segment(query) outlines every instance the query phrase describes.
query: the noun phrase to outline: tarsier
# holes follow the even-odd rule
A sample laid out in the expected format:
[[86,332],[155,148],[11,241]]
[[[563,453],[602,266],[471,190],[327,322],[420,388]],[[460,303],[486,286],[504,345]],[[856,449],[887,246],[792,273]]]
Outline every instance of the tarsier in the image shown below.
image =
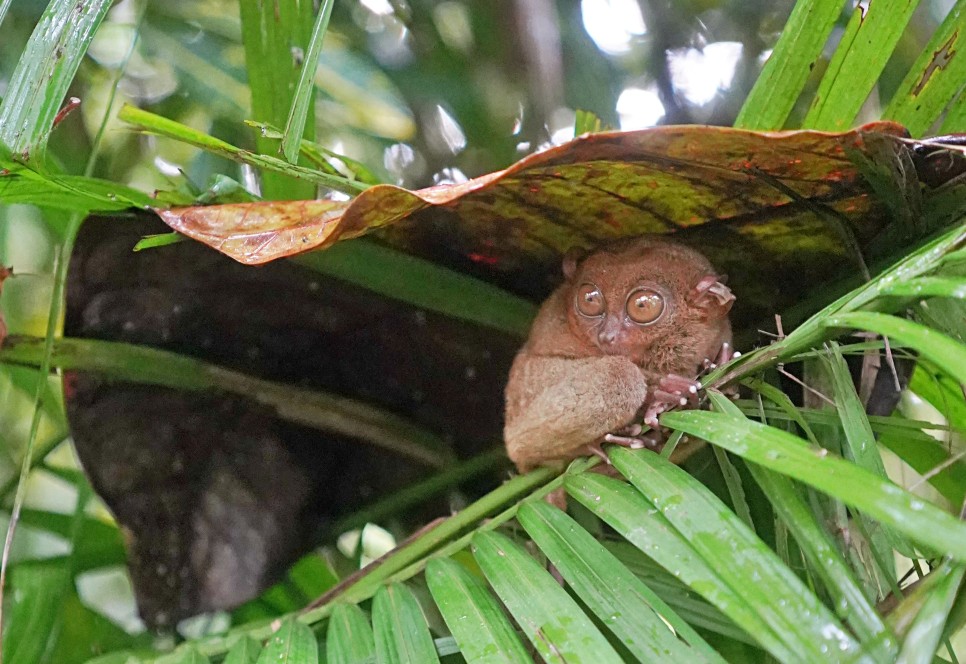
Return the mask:
[[515,357],[506,389],[505,440],[509,456],[522,472],[548,462],[564,461],[592,452],[600,453],[600,444],[609,442],[635,447],[656,444],[656,439],[641,437],[641,421],[659,433],[658,415],[672,406],[697,405],[698,374],[710,365],[730,359],[731,328],[728,315],[735,298],[706,258],[693,249],[665,239],[643,237],[620,241],[603,248],[581,260],[567,256],[562,269],[567,280],[542,304],[526,343]]

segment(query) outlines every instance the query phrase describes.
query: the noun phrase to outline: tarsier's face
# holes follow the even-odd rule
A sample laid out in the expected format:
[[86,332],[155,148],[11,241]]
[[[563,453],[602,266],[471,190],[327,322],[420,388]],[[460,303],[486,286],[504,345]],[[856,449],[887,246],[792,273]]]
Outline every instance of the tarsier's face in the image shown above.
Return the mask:
[[655,241],[654,243],[638,244],[623,252],[594,254],[581,264],[564,265],[568,277],[570,298],[568,316],[571,330],[605,354],[627,356],[639,362],[657,342],[666,346],[669,338],[684,339],[701,332],[693,328],[715,323],[727,315],[730,301],[724,306],[714,306],[715,297],[706,297],[708,290],[718,286],[727,291],[703,256],[679,245]]
[[574,285],[572,293],[571,329],[576,328],[605,354],[630,355],[635,350],[649,347],[654,337],[666,330],[677,306],[675,295],[667,286],[651,279],[632,280],[629,284],[622,279],[615,287],[606,275],[594,275],[582,274]]

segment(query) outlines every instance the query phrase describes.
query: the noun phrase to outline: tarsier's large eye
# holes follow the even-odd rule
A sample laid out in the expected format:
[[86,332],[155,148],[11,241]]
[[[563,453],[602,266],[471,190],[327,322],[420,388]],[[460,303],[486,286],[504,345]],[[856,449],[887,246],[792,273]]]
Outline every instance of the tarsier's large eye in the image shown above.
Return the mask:
[[576,307],[579,313],[585,316],[592,317],[597,317],[603,314],[605,310],[605,299],[599,288],[595,285],[590,283],[585,283],[578,288],[576,298]]
[[631,320],[639,324],[645,325],[654,323],[661,317],[665,309],[664,297],[659,293],[651,289],[641,288],[631,292],[628,298],[626,306],[626,313]]

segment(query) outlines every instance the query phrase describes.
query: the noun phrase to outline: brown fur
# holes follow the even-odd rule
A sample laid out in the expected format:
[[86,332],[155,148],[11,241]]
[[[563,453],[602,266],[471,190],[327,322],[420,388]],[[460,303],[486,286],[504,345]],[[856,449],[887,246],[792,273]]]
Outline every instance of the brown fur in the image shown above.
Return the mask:
[[[578,262],[569,256],[563,264],[567,280],[542,304],[527,341],[514,360],[506,390],[506,421],[504,435],[509,456],[522,472],[542,463],[567,460],[581,455],[587,445],[599,442],[603,436],[634,422],[639,410],[648,403],[649,387],[670,373],[696,378],[705,359],[715,359],[723,343],[731,341],[731,330],[727,315],[732,301],[699,291],[698,284],[716,272],[699,252],[667,240],[644,237],[616,242]],[[628,294],[641,286],[663,294],[666,307],[661,317],[651,325],[638,325],[624,315]],[[578,313],[574,301],[578,288],[585,283],[595,284],[606,301],[605,315],[594,320]],[[617,331],[613,343],[601,342],[597,334],[608,323]]]

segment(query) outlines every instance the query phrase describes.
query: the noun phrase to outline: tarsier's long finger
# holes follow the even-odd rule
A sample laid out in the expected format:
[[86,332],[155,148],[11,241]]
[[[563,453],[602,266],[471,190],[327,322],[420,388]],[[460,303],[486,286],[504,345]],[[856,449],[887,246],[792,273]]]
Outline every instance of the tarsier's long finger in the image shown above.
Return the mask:
[[[729,343],[725,342],[722,346],[716,359],[715,364],[719,366],[741,356],[740,352],[733,349]],[[711,368],[715,368],[713,364]]]
[[688,402],[688,397],[678,391],[671,392],[661,389],[657,389],[653,391],[653,399],[655,403],[659,403],[665,406],[685,406]]
[[650,404],[645,412],[644,423],[651,427],[653,429],[658,430],[660,426],[657,416],[666,411],[668,405],[660,402]]
[[643,431],[643,427],[637,423],[633,423],[609,433],[608,435],[612,435],[631,437],[636,437]]
[[670,393],[683,395],[692,394],[697,394],[700,385],[694,379],[672,373],[662,377],[659,382],[659,388]]
[[633,449],[640,449],[647,448],[654,449],[657,443],[645,437],[639,437],[623,436],[611,433],[604,435],[604,442],[615,444]]

